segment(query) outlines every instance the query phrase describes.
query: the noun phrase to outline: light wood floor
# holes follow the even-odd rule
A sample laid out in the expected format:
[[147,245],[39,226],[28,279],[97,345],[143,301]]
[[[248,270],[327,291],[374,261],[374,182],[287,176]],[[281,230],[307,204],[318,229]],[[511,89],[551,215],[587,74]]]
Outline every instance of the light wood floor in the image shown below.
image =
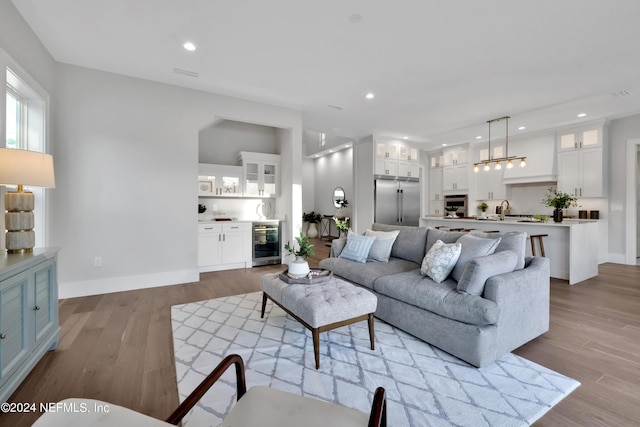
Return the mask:
[[[170,309],[172,305],[255,291],[259,290],[259,277],[266,272],[283,270],[281,265],[241,270],[235,270],[202,274],[200,282],[142,290],[63,300],[60,304],[61,339],[57,350],[47,354],[11,398],[11,402],[54,402],[69,397],[95,398],[122,405],[163,420],[178,403],[171,334]],[[535,426],[640,426],[640,267],[603,264],[598,277],[572,286],[563,281],[551,279],[551,326],[549,332],[515,351],[518,355],[579,380],[583,384],[537,422]],[[39,414],[4,415],[0,416],[0,426],[29,426]],[[310,264],[315,265],[329,253],[324,241],[315,241],[316,256]]]

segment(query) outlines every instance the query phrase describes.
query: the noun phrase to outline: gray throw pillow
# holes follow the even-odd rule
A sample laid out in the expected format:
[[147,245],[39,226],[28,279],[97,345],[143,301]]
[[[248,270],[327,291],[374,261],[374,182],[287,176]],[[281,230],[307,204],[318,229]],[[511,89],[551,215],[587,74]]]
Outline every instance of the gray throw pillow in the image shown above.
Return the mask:
[[454,232],[446,230],[440,230],[433,228],[428,228],[427,231],[426,246],[425,250],[428,251],[432,247],[435,242],[439,240],[445,243],[455,243],[461,236],[467,234],[464,232]]
[[376,238],[369,252],[367,261],[371,261],[388,262],[392,249],[394,243],[400,232],[399,230],[389,231],[374,231],[369,229],[365,231],[365,236],[375,236]]
[[466,264],[470,261],[474,259],[492,254],[495,250],[500,242],[501,239],[489,239],[481,238],[470,234],[466,234],[457,239],[457,243],[461,243],[461,253],[457,263],[451,275],[454,280],[459,281]]
[[488,233],[473,232],[472,234],[485,238],[501,239],[495,251],[496,253],[507,250],[513,250],[518,256],[518,261],[515,270],[523,269],[525,265],[525,261],[527,234],[526,232]]
[[459,280],[457,286],[457,292],[466,294],[480,296],[483,294],[485,283],[490,277],[514,271],[518,260],[518,255],[513,250],[504,250],[506,251],[496,252],[491,255],[472,260],[467,263]]

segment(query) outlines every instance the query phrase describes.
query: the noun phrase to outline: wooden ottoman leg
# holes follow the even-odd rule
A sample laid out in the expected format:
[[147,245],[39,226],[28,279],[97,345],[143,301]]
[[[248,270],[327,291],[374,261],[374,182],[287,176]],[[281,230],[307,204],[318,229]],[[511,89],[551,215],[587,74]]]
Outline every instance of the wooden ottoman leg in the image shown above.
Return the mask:
[[267,299],[268,298],[266,292],[263,292],[263,296],[261,312],[261,318],[264,318],[265,311]]
[[319,369],[320,365],[320,361],[319,342],[319,330],[318,328],[314,328],[313,327],[312,332],[314,351],[316,369]]
[[370,339],[371,349],[375,351],[375,343],[374,345],[375,340],[374,333],[375,335],[374,328],[374,315],[373,313],[369,313],[368,318],[368,323]]

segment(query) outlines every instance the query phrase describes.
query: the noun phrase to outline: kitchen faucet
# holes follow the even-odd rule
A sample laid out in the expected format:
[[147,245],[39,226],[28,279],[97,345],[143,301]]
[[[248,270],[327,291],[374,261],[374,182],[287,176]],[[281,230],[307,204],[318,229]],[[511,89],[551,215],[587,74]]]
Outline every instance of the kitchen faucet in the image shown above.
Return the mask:
[[[505,213],[505,209],[508,210],[510,210],[510,206],[509,201],[505,199],[505,200],[502,201],[500,205],[500,220],[504,220]],[[506,203],[506,209],[504,205],[504,204]]]

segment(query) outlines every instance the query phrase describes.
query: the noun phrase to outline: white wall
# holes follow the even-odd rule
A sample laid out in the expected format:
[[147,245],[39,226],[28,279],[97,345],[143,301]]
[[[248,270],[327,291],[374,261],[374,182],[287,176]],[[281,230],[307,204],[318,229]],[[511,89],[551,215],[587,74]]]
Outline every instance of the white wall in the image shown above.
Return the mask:
[[310,158],[304,158],[302,168],[302,212],[309,212],[315,210],[315,160]]
[[[54,151],[58,175],[54,203],[52,239],[54,245],[62,247],[59,260],[59,276],[62,296],[89,294],[197,280],[197,194],[198,132],[217,116],[238,118],[251,122],[301,129],[300,113],[290,110],[68,65],[59,64],[56,85],[56,101],[51,108],[57,112],[58,129]],[[102,257],[102,267],[94,267],[94,257]],[[294,134],[296,144],[301,144],[299,131]]]
[[626,210],[633,207],[626,206],[626,190],[627,140],[640,137],[640,115],[628,117],[611,121],[609,128],[609,185],[609,206],[622,206],[623,211],[610,211],[609,216],[609,261],[620,263],[625,263],[626,248],[625,247],[627,226],[626,221]]
[[276,132],[278,131],[273,127],[240,122],[229,120],[222,120],[211,126],[206,127],[199,132],[199,163],[234,165],[239,165],[238,155],[239,151],[246,151],[273,154],[280,154]]
[[345,192],[345,197],[349,202],[349,206],[342,212],[347,216],[351,216],[352,209],[354,201],[353,178],[353,151],[351,147],[337,152],[315,159],[315,193],[314,210],[324,215],[333,215],[337,212],[333,202],[333,192],[336,187],[342,187]]

